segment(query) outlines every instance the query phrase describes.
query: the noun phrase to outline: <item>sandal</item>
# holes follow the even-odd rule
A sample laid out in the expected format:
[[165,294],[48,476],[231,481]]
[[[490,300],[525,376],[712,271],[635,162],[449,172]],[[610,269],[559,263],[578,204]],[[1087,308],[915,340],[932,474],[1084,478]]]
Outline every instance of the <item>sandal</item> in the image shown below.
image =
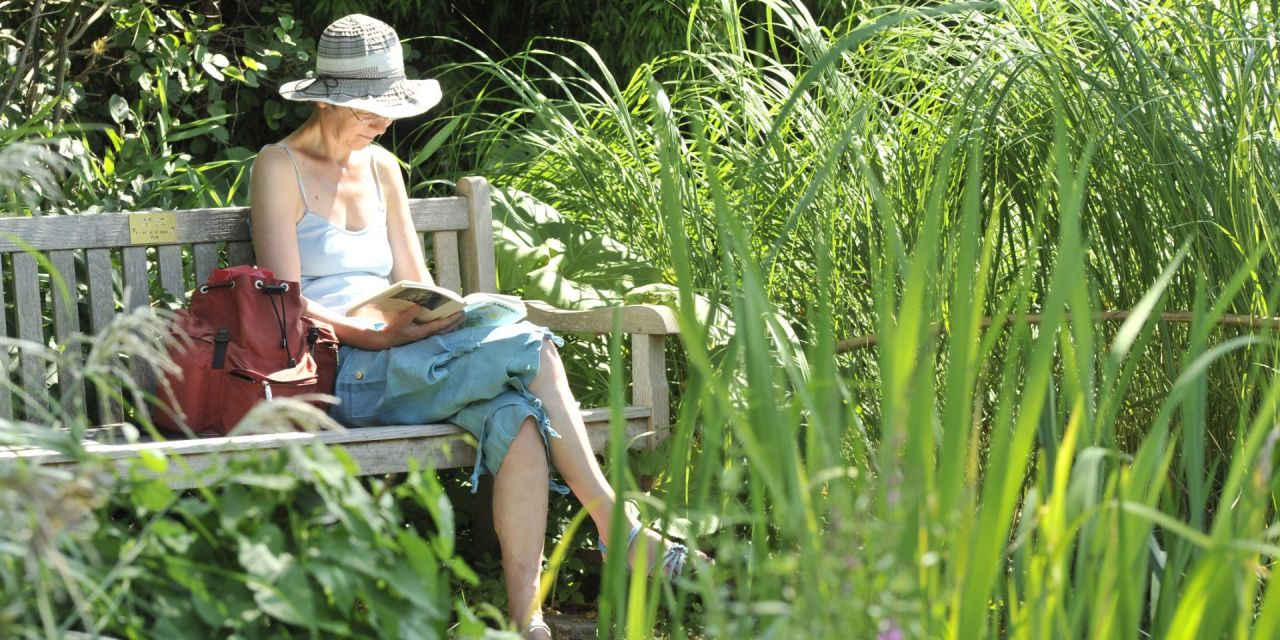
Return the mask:
[[521,635],[521,638],[542,640],[543,638],[550,640],[553,636],[550,627],[541,619],[537,619],[530,622]]
[[[684,545],[679,543],[669,542],[666,552],[659,558],[655,557],[651,562],[646,575],[651,576],[655,575],[655,570],[661,561],[662,575],[668,580],[682,575],[689,549]],[[641,524],[637,524],[630,530],[625,548],[630,549],[634,541],[643,528]],[[607,550],[603,540],[598,540],[597,545],[603,559],[607,554]],[[628,559],[628,569],[631,570],[631,559]]]

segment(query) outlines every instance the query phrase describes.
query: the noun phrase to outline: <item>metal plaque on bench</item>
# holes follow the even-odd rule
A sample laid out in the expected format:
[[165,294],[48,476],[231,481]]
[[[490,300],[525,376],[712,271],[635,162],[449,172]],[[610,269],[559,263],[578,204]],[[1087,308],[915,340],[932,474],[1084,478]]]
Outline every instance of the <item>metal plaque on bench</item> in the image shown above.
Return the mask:
[[147,244],[172,244],[177,243],[177,217],[175,211],[161,212],[134,213],[129,216],[130,243],[134,245]]

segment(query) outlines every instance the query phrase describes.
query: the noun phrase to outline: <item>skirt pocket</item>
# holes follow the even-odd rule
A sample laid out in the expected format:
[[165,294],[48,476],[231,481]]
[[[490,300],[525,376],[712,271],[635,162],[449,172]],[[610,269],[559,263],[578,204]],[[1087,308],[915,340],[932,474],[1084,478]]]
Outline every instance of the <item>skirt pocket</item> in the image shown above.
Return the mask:
[[340,402],[331,410],[331,414],[341,422],[354,424],[356,426],[373,426],[373,423],[363,424],[362,420],[367,420],[375,416],[378,412],[386,390],[386,378],[374,378],[366,375],[361,371],[357,371],[355,375],[339,377],[335,384],[335,395]]

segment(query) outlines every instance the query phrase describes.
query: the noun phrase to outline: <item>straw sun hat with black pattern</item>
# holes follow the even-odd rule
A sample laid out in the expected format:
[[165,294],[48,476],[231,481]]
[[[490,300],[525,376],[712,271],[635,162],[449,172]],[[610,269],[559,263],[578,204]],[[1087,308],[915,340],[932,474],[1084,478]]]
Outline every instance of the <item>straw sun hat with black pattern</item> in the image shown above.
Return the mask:
[[279,90],[281,96],[292,101],[315,101],[358,109],[395,119],[421,114],[441,100],[440,84],[435,79],[411,80],[405,77],[402,46],[395,31],[390,25],[369,16],[354,14],[339,19],[325,29],[318,43],[315,77],[284,83]]

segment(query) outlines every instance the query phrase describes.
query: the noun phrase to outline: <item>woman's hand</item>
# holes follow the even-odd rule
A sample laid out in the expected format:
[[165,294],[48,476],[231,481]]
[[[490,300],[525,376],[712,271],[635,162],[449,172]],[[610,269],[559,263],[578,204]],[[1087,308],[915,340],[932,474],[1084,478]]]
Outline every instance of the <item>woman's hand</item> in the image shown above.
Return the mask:
[[415,306],[388,320],[385,326],[378,332],[380,340],[379,346],[383,349],[387,349],[420,340],[433,335],[448,333],[459,327],[465,315],[460,312],[425,323],[419,324],[414,322],[414,318],[421,312],[421,308]]

